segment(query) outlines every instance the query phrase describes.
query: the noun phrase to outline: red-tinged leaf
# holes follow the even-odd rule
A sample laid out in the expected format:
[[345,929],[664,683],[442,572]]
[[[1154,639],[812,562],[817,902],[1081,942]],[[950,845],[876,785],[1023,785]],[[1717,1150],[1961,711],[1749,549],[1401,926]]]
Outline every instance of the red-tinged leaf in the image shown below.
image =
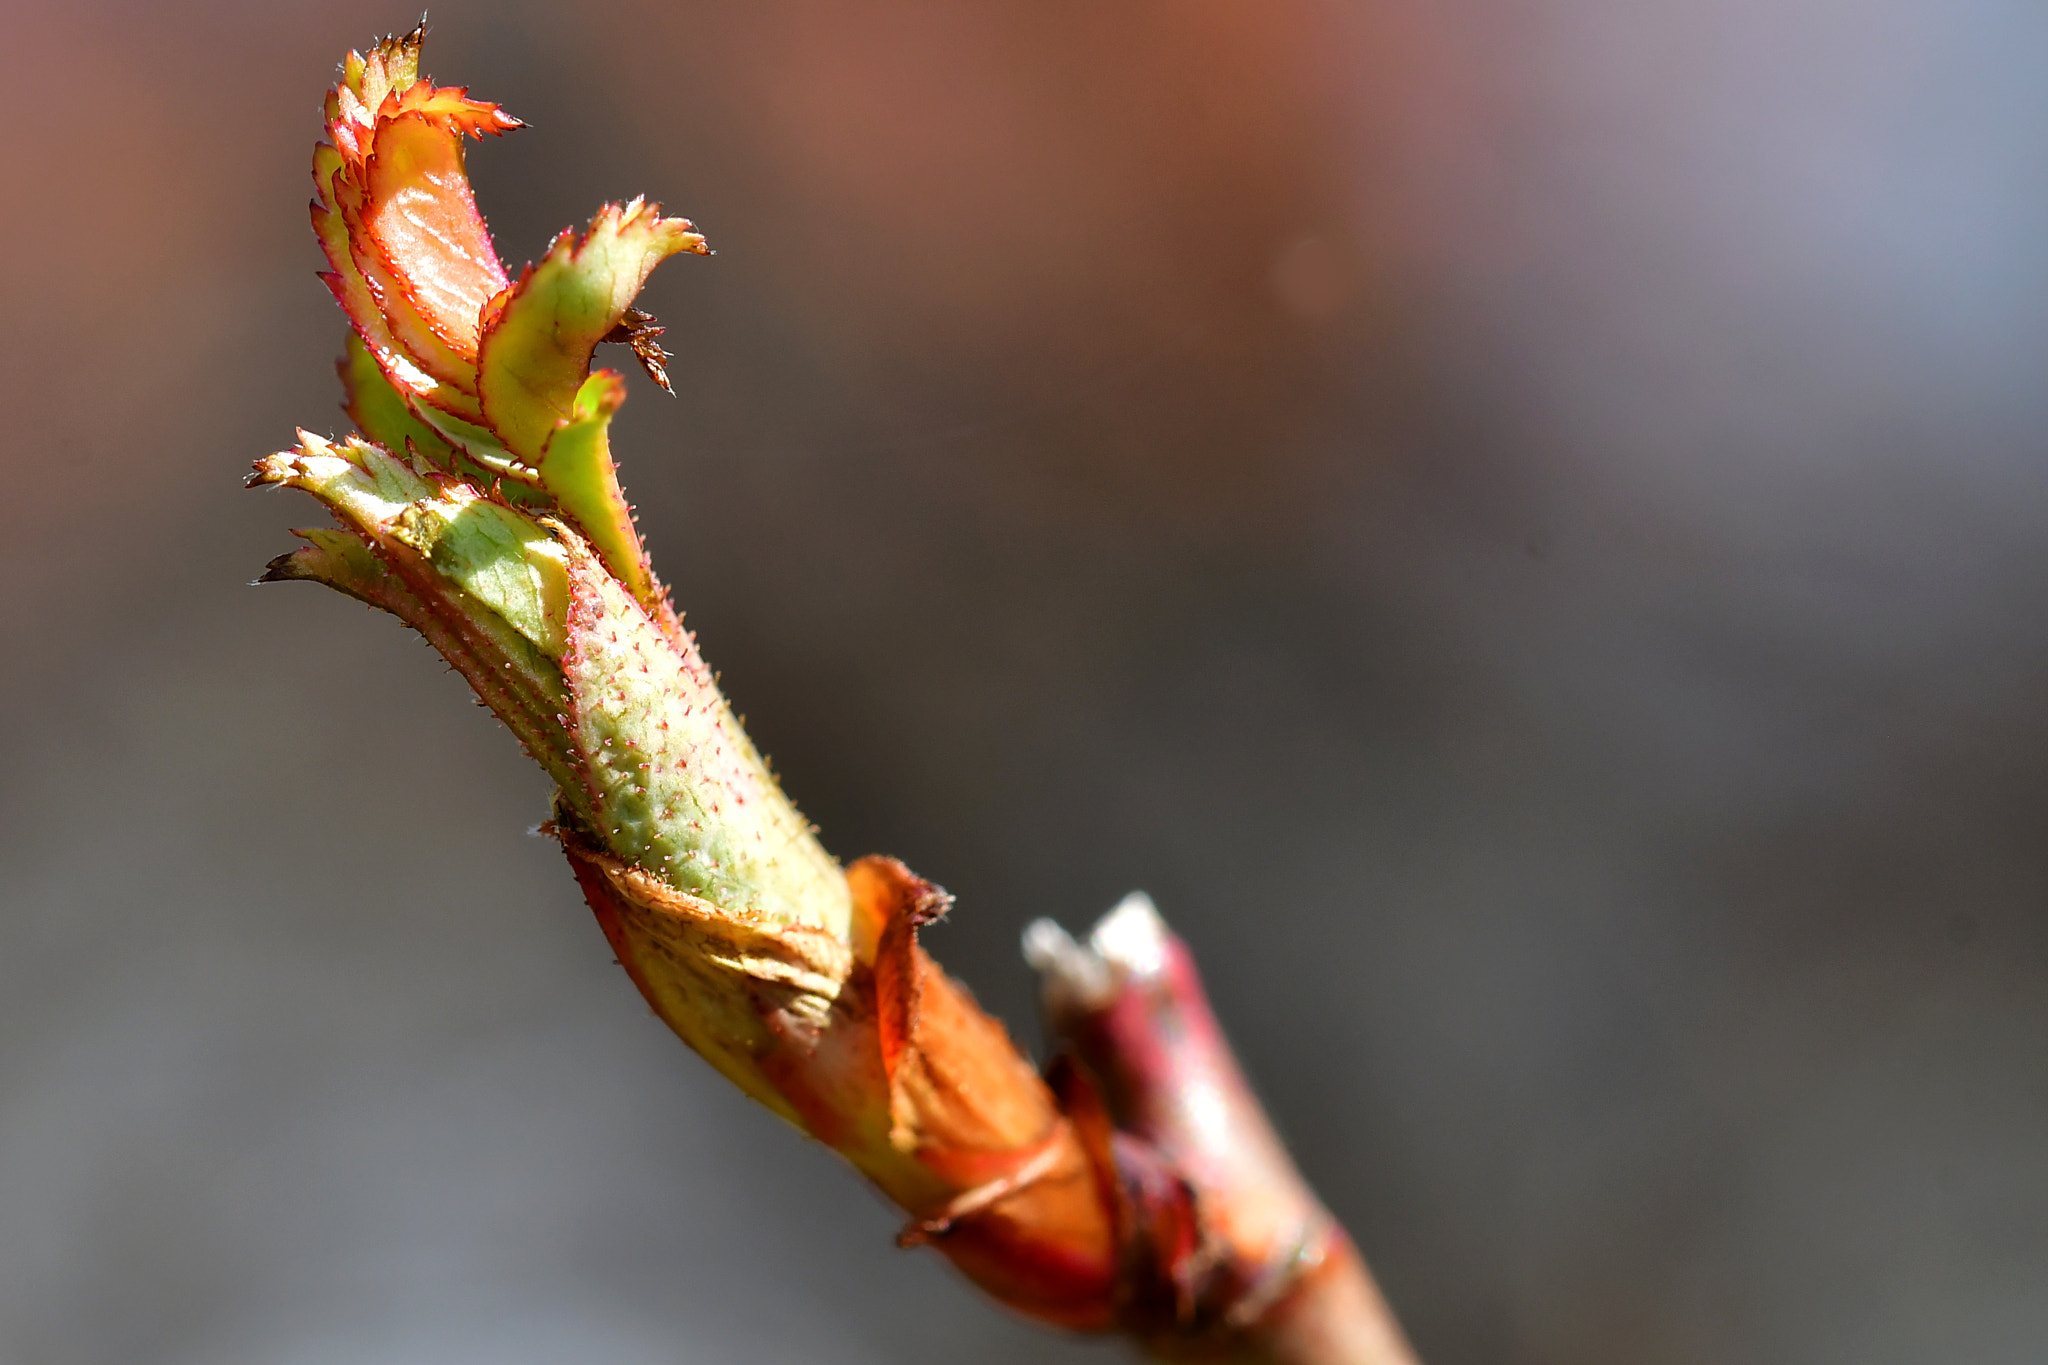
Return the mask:
[[437,381],[418,367],[396,335],[353,252],[347,221],[335,202],[348,188],[348,166],[337,148],[322,144],[316,146],[312,168],[319,196],[310,204],[311,224],[333,270],[320,275],[395,387],[416,397],[423,397],[437,389]]
[[557,426],[571,418],[575,395],[587,376],[594,347],[618,326],[654,267],[669,256],[684,251],[709,254],[687,220],[661,218],[658,207],[636,200],[625,206],[605,205],[584,233],[559,235],[545,257],[525,271],[509,296],[487,308],[478,360],[478,390],[487,422],[516,456],[537,462]]
[[345,173],[346,163],[338,149],[322,144],[316,147],[312,169],[319,195],[310,206],[312,226],[332,269],[321,276],[389,381],[400,391],[416,399],[425,399],[442,386],[412,360],[393,332],[351,250],[346,222],[335,204],[338,177]]
[[419,80],[419,65],[426,29],[423,19],[413,30],[403,35],[388,36],[372,47],[367,54],[349,53],[343,66],[344,86],[369,110],[379,110],[389,92],[411,86]]
[[473,396],[478,309],[506,286],[506,278],[469,190],[460,145],[463,132],[504,131],[518,122],[461,90],[440,90],[418,77],[424,24],[403,36],[384,39],[366,54],[349,53],[339,83],[329,91],[326,111],[332,146],[316,149],[314,172],[321,196],[313,211],[314,228],[333,269],[327,282],[392,385],[411,399],[472,423],[483,415]]
[[465,133],[481,138],[486,133],[497,135],[524,127],[522,121],[504,112],[498,104],[470,99],[467,87],[437,87],[422,79],[403,91],[393,91],[379,107],[378,115],[381,120],[412,112],[425,115]]
[[350,166],[359,166],[365,154],[369,130],[360,126],[344,120],[329,123],[327,130],[333,145]]
[[474,396],[475,370],[473,359],[459,352],[435,332],[405,283],[394,271],[363,223],[364,195],[345,175],[335,180],[342,220],[346,227],[350,261],[362,277],[377,311],[409,360],[439,383],[432,393],[424,396],[440,407],[472,421],[481,418],[481,409]]
[[369,106],[364,105],[355,91],[345,85],[336,88],[333,93],[337,106],[337,112],[329,121],[329,132],[346,136],[352,145],[359,143],[361,135],[374,127],[374,116]]
[[451,350],[473,362],[478,342],[478,318],[483,306],[509,283],[474,201],[465,170],[460,130],[419,111],[379,120],[372,152],[364,167],[365,198],[362,221],[425,324]]
[[378,310],[382,314],[406,359],[435,381],[431,388],[421,389],[419,397],[452,414],[474,422],[482,416],[472,388],[474,381],[463,358],[431,331],[404,287],[390,272],[372,244],[357,238],[351,242],[351,255]]
[[[320,275],[358,332],[381,358],[397,351],[396,343],[350,254],[346,231],[339,214],[317,199],[310,204],[310,217],[316,235],[333,269]],[[394,381],[409,389],[417,390],[418,384],[394,377]]]

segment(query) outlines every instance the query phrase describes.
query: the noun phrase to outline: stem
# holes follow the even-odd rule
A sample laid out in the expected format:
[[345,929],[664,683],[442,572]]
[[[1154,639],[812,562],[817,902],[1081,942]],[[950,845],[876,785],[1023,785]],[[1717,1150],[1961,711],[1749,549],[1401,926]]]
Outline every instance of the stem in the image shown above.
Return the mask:
[[1127,1221],[1147,1245],[1150,1279],[1136,1283],[1126,1322],[1161,1360],[1271,1362],[1275,1365],[1413,1365],[1416,1359],[1347,1236],[1306,1185],[1248,1084],[1206,998],[1191,952],[1167,927],[1148,898],[1136,893],[1100,921],[1083,946],[1050,921],[1037,921],[1025,933],[1025,955],[1040,972],[1045,1012],[1062,1052],[1058,1068],[1072,1113],[1099,1105]]

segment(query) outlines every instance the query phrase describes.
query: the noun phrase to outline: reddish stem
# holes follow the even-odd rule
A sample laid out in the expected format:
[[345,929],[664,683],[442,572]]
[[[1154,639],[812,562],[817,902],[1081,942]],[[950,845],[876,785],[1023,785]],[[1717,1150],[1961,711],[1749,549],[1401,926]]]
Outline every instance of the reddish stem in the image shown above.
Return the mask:
[[1093,1108],[1117,1179],[1125,1246],[1144,1263],[1130,1277],[1124,1322],[1162,1360],[1264,1362],[1280,1365],[1415,1365],[1415,1357],[1347,1236],[1303,1181],[1246,1080],[1215,1018],[1187,946],[1170,932],[1146,898],[1134,895],[1099,923],[1084,946],[1046,920],[1027,931],[1025,952],[1042,974],[1046,1013],[1065,1057],[1053,1070],[1069,1112],[1085,1130]]

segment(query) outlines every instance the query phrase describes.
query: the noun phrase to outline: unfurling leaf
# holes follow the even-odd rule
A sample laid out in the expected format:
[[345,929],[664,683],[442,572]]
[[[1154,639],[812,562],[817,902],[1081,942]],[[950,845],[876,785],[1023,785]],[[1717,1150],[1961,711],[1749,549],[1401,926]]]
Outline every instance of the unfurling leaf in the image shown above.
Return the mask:
[[[656,264],[675,253],[707,251],[689,223],[639,199],[602,208],[584,233],[562,233],[541,260],[511,281],[475,202],[465,169],[465,137],[508,132],[523,125],[497,106],[419,78],[423,28],[349,57],[325,107],[328,142],[315,149],[312,223],[330,268],[323,277],[357,332],[347,367],[351,414],[366,433],[402,454],[407,440],[418,457],[451,474],[508,488],[514,501],[554,507],[577,524],[644,607],[665,614],[612,468],[602,428],[625,391],[609,380],[589,390],[591,353],[603,340],[626,342],[655,382],[669,389],[657,324],[631,304]],[[549,458],[559,432],[562,452]]]
[[574,397],[588,375],[593,349],[620,325],[655,265],[678,252],[706,253],[703,240],[686,220],[661,218],[659,208],[637,199],[624,206],[605,205],[582,234],[563,232],[541,261],[527,268],[508,296],[494,304],[481,347],[478,385],[486,420],[514,455],[538,465],[556,426],[571,420]]
[[299,488],[327,506],[337,525],[297,532],[304,545],[271,561],[261,581],[316,581],[401,618],[455,667],[555,784],[551,829],[618,959],[659,1017],[742,1090],[842,1155],[911,1216],[900,1242],[935,1244],[971,1278],[1012,1307],[1071,1328],[1129,1327],[1156,1344],[1186,1335],[1201,1359],[1225,1359],[1244,1327],[1341,1257],[1306,1188],[1234,1161],[1246,1152],[1131,1105],[1153,1073],[1190,1076],[1239,1110],[1250,1104],[1211,1025],[1204,1032],[1190,966],[1155,1010],[1153,983],[1059,937],[1053,956],[1107,992],[1076,1019],[1187,1035],[1164,1051],[1124,1044],[1143,1074],[1125,1075],[1088,1049],[1079,1025],[1049,1084],[917,940],[951,899],[891,859],[865,858],[843,873],[768,771],[652,571],[616,475],[609,430],[627,389],[618,372],[590,367],[596,345],[625,343],[658,385],[668,387],[659,327],[633,300],[662,259],[706,248],[689,223],[640,200],[603,206],[582,232],[564,232],[513,281],[500,260],[466,178],[465,139],[521,126],[495,106],[420,79],[421,29],[348,56],[325,105],[328,141],[315,148],[312,224],[330,268],[322,276],[354,328],[339,368],[356,433],[333,441],[302,431],[296,446],[258,460],[250,484]]

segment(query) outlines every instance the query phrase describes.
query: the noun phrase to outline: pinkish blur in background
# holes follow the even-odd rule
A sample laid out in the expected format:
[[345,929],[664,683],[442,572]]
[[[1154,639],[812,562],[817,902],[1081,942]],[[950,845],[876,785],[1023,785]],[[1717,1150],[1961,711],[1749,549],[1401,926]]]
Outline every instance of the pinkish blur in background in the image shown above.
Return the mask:
[[[1250,1068],[1313,1179],[1355,1233],[1430,1365],[2037,1365],[2048,1353],[2048,11],[1994,0],[1555,0],[732,4],[437,4],[426,66],[533,122],[470,160],[502,253],[516,265],[603,200],[643,192],[696,219],[720,254],[663,267],[647,302],[670,328],[678,401],[637,382],[615,441],[657,560],[793,792],[839,855],[893,851],[961,897],[930,946],[1027,1040],[1036,1036],[1017,932],[1039,913],[1078,925],[1141,885],[1193,943]],[[5,530],[0,792],[0,1362],[272,1365],[1116,1360],[1122,1348],[1046,1336],[982,1304],[934,1257],[891,1250],[891,1211],[661,1032],[620,974],[546,841],[542,779],[421,644],[333,593],[245,586],[313,505],[238,489],[249,460],[307,427],[335,430],[341,319],[314,278],[306,162],[336,58],[414,16],[369,4],[11,4],[0,74]]]

